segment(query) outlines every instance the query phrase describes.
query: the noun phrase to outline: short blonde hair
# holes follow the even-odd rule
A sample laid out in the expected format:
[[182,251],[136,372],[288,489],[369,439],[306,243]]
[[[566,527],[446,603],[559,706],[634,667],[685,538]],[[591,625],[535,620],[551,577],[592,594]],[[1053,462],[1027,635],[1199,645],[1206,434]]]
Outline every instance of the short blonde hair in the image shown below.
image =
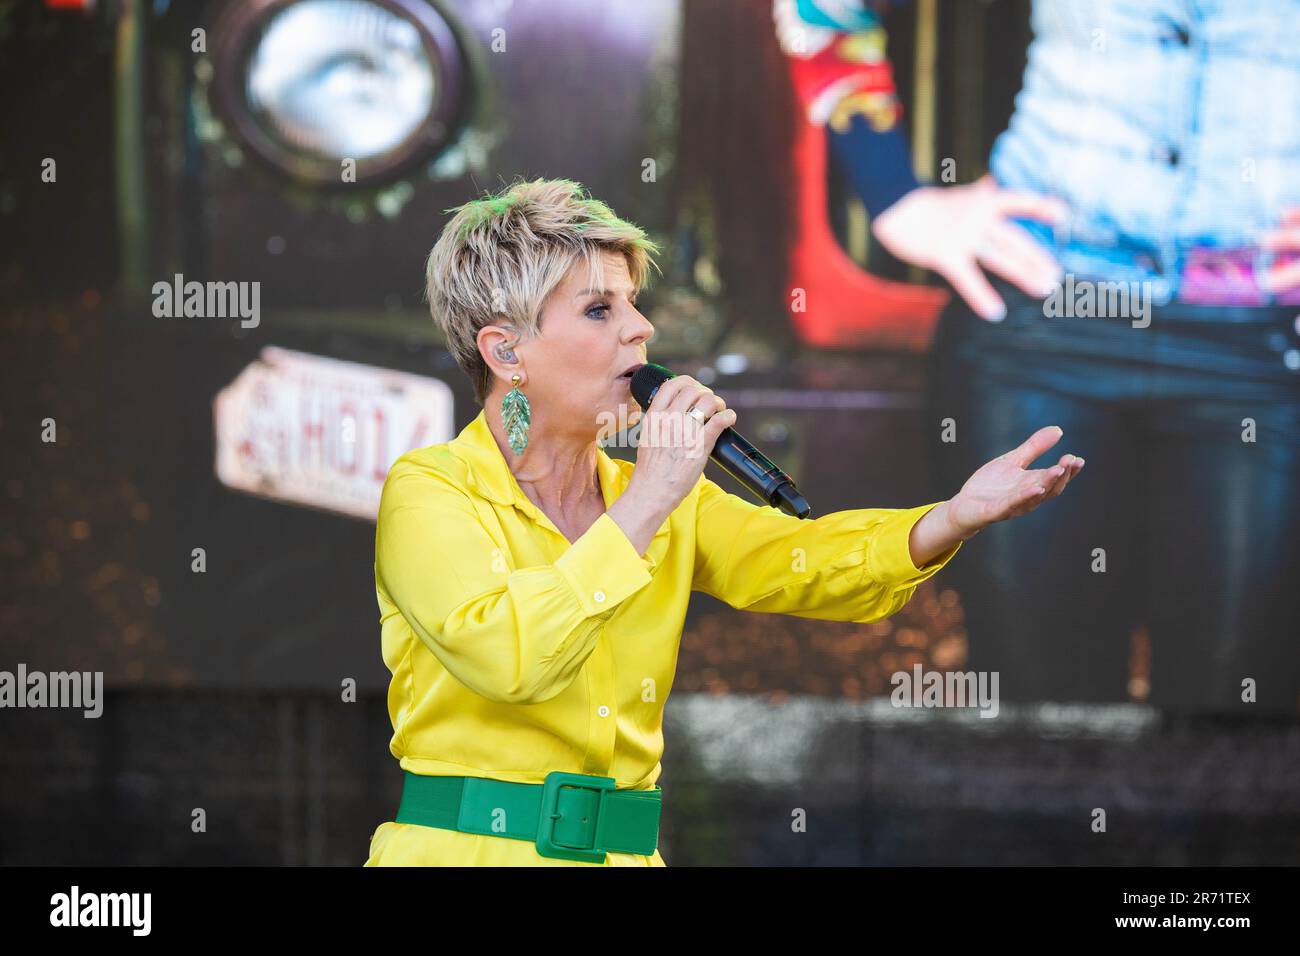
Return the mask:
[[509,324],[520,333],[510,345],[538,332],[542,304],[575,264],[585,260],[595,288],[601,288],[601,253],[608,251],[624,254],[633,283],[638,290],[644,285],[658,248],[637,225],[618,218],[606,204],[590,197],[583,186],[571,180],[539,180],[515,182],[500,191],[444,211],[453,213],[429,255],[426,268],[426,294],[434,321],[443,333],[455,360],[473,383],[478,404],[483,405],[491,388],[492,373],[477,346],[477,333],[488,324]]

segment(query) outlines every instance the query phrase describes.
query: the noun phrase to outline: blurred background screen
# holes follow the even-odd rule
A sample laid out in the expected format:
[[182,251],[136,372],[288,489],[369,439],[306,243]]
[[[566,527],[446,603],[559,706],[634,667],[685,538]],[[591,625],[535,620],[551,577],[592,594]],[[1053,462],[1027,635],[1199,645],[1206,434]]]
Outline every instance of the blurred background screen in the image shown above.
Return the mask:
[[[895,149],[927,189],[969,187],[992,168],[1053,170],[1052,135],[1035,139],[1032,69],[1071,70],[1052,37],[1169,50],[1180,34],[1223,54],[1223,23],[1178,20],[1183,4],[937,0],[868,5],[868,21],[818,20],[833,4],[786,4],[803,18],[792,41],[767,0],[123,0],[96,2],[0,2],[5,147],[0,153],[0,324],[4,361],[0,472],[0,671],[102,673],[103,712],[9,706],[0,713],[0,864],[361,864],[372,829],[395,811],[401,774],[391,754],[373,570],[376,509],[387,468],[403,451],[452,439],[480,410],[423,302],[424,262],[451,208],[519,176],[575,179],[663,245],[662,269],[638,304],[658,329],[650,358],[713,387],[737,410],[742,432],[791,474],[816,510],[913,506],[956,493],[930,386],[945,370],[946,327],[978,323],[940,271],[885,248],[876,150]],[[978,609],[987,585],[954,571],[1011,569],[1002,538],[977,536],[894,617],[865,625],[746,613],[694,594],[665,721],[663,855],[669,864],[1292,864],[1300,863],[1300,731],[1294,685],[1270,677],[1296,668],[1295,545],[1252,565],[1249,522],[1227,525],[1223,548],[1178,525],[1148,530],[1174,550],[1148,574],[1124,558],[1142,545],[1078,535],[1072,564],[1045,557],[1003,584],[1023,591],[1037,667],[1080,677],[1020,699],[1005,680],[999,714],[897,706],[895,674],[981,667],[980,649],[1005,646]],[[1112,430],[1167,423],[1174,396],[1102,368],[1064,367],[1014,307],[1001,332],[1017,336],[996,376],[1091,385],[1096,403],[1124,402]],[[1234,397],[1265,403],[1258,456],[1292,441],[1300,350],[1284,297],[1261,298],[1283,318],[1259,332],[1268,373],[1240,372]],[[1193,487],[1199,474],[1157,441],[1096,454],[1065,439],[1093,467],[1070,487],[1106,509],[1108,460],[1116,486]],[[1280,451],[1265,482],[1201,488],[1219,503],[1184,515],[1190,529],[1242,511],[1295,539],[1294,468]],[[1146,234],[1116,213],[1077,205],[1062,250],[1085,234],[1111,258]],[[1158,307],[1179,301],[1165,280],[1199,256],[1217,289],[1244,239],[1215,237],[1209,250],[1140,277]],[[1136,136],[1075,143],[1059,193],[1084,198],[1106,150],[1132,150]],[[977,390],[969,400],[940,396],[959,417],[976,402],[1013,430],[1020,412],[1054,425],[1055,407]],[[1292,146],[1296,115],[1227,162],[1255,161],[1261,185]],[[1195,79],[1177,59],[1143,62],[1146,91],[1177,98]],[[1271,2],[1235,29],[1289,35],[1296,9]],[[1236,553],[1258,592],[1195,582]],[[1297,52],[1241,41],[1232,63],[1272,62],[1300,72]],[[1093,548],[1109,548],[1109,586],[1129,580],[1132,612],[1114,618]],[[1178,660],[1217,661],[1226,686],[1177,685]],[[1179,596],[1178,613],[1144,610],[1159,587]],[[1165,31],[1125,33],[1118,5]],[[192,806],[206,806],[210,830],[199,839],[187,824]],[[1113,808],[1109,838],[1089,828],[1094,807]],[[1282,96],[1255,104],[1266,120],[1296,107]],[[1187,644],[1183,611],[1205,626],[1207,644]],[[1154,364],[1158,310],[1150,337],[1125,340]],[[1093,653],[1111,669],[1094,684],[1081,661]],[[1114,187],[1155,193],[1139,171]],[[735,494],[748,494],[712,464],[706,474]],[[1099,80],[1092,105],[1124,96]],[[793,833],[794,807],[820,823]],[[1284,217],[1289,193],[1266,197]],[[1165,479],[1137,474],[1165,460]],[[1198,139],[1183,160],[1211,155]]]

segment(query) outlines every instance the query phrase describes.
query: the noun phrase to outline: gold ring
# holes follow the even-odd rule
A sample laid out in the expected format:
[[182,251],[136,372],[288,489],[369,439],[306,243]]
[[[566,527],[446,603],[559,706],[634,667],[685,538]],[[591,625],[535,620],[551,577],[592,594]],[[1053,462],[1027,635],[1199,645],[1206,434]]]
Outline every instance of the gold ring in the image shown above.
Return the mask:
[[707,420],[704,414],[699,408],[698,406],[692,405],[688,410],[687,414],[701,424],[705,424]]

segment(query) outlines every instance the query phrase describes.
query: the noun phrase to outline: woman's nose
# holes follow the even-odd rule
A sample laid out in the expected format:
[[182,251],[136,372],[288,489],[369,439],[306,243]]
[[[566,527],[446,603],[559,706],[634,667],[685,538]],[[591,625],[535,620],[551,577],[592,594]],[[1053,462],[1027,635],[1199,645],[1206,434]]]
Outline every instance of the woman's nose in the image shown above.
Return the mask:
[[629,341],[637,342],[652,339],[656,330],[652,323],[641,313],[634,308],[634,320],[629,325],[631,337]]

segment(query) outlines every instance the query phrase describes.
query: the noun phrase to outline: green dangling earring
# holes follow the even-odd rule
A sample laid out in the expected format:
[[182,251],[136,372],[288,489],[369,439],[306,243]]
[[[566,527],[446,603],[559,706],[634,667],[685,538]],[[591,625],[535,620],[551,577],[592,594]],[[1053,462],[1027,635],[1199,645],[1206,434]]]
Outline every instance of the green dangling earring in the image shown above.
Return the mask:
[[505,396],[502,402],[502,424],[506,431],[508,441],[515,455],[522,454],[527,445],[527,433],[531,423],[531,410],[528,398],[518,386],[522,376],[516,373],[512,378],[513,387]]

